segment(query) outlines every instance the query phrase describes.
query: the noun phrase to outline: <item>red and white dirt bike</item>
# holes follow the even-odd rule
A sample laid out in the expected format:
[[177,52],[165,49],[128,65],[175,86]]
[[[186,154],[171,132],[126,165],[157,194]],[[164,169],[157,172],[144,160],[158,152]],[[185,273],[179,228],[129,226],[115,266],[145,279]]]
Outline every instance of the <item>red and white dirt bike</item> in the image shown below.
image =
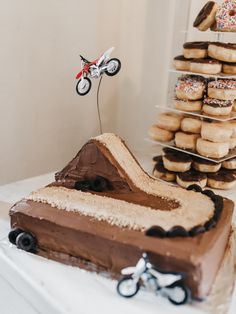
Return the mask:
[[113,76],[117,74],[119,71],[121,67],[121,63],[119,59],[115,58],[110,59],[110,55],[111,53],[114,49],[114,47],[113,47],[109,49],[104,53],[97,59],[91,62],[86,59],[82,56],[80,55],[81,60],[81,64],[82,70],[76,75],[76,79],[78,79],[78,81],[76,85],[76,90],[79,95],[83,96],[87,94],[90,90],[92,85],[90,78],[98,78],[104,73],[105,73],[109,76]]

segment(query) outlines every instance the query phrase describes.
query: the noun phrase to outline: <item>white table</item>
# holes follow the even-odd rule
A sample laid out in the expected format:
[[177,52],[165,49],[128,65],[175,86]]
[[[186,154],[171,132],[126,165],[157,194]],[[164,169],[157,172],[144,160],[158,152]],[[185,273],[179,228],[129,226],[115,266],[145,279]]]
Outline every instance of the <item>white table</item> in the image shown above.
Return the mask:
[[[145,291],[141,291],[135,298],[126,300],[118,296],[116,292],[116,282],[96,274],[87,272],[83,270],[48,260],[38,256],[23,252],[10,245],[7,240],[7,235],[9,231],[9,220],[7,215],[8,208],[0,214],[0,314],[33,314],[37,313],[48,314],[61,313],[84,314],[100,313],[107,314],[130,314],[163,313],[167,314],[178,313],[185,314],[204,313],[200,310],[189,306],[176,307],[169,304],[166,300]],[[32,191],[47,184],[53,180],[53,173],[25,180],[0,187],[0,201],[11,203],[15,202]],[[235,313],[236,307],[236,293],[234,293],[233,301],[229,313]],[[223,194],[232,198],[236,201],[235,191],[223,192]]]

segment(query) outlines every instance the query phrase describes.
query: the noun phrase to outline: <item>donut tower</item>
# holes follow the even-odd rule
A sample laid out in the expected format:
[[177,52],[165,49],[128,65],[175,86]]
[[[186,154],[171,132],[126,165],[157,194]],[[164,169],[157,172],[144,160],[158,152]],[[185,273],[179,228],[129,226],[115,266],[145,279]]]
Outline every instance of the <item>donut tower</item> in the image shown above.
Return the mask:
[[[186,189],[192,184],[197,184],[203,187],[207,186],[219,189],[229,189],[236,185],[236,43],[232,43],[201,41],[184,43],[182,55],[176,56],[173,61],[174,71],[182,75],[178,77],[175,87],[174,101],[159,115],[155,124],[151,126],[148,132],[152,142],[157,142],[164,147],[162,155],[153,157],[154,166],[153,175],[158,178],[171,182],[175,182]],[[236,32],[236,0],[225,0],[220,4],[214,1],[208,1],[198,14],[193,25],[201,31],[205,31],[209,28],[217,34],[219,39],[222,32]]]

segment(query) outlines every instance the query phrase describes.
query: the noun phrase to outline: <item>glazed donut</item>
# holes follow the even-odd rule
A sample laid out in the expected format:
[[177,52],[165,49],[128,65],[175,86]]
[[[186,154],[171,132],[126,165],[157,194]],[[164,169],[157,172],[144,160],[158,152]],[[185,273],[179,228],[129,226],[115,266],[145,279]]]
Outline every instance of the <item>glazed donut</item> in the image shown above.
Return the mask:
[[163,163],[165,168],[170,171],[177,172],[183,172],[187,171],[191,168],[192,158],[188,155],[184,153],[178,152],[170,152],[172,153],[168,153],[162,157]]
[[230,138],[229,141],[229,147],[230,149],[234,149],[236,146],[236,138]]
[[208,55],[212,58],[222,61],[229,62],[236,62],[236,44],[231,43],[227,43],[215,42],[214,43],[210,43],[208,47]]
[[212,26],[215,22],[215,17],[218,6],[216,2],[212,1],[208,1],[200,11],[197,16],[193,24],[193,27],[195,27],[199,29],[201,31],[205,31]]
[[168,130],[171,131],[176,131],[180,129],[181,121],[183,117],[182,116],[175,113],[167,112],[168,113],[163,113],[158,116],[157,126],[162,129]]
[[189,100],[181,100],[176,98],[175,100],[174,98],[174,107],[179,110],[190,112],[196,111],[200,111],[202,107],[202,100],[197,100],[193,101]]
[[212,142],[219,143],[225,142],[229,141],[232,135],[233,131],[229,127],[225,127],[225,125],[219,122],[214,122],[210,123],[206,122],[203,122],[202,124],[201,133],[201,138]]
[[227,160],[222,163],[222,167],[227,169],[234,170],[236,169],[236,157],[235,157],[231,159],[229,159]]
[[215,19],[216,21],[216,29],[217,31],[230,32],[235,32],[236,30],[236,1],[232,0],[225,0],[219,7],[216,13]]
[[213,98],[207,97],[203,100],[203,104],[202,111],[209,115],[218,116],[229,115],[232,110],[233,102],[232,100],[221,100]]
[[226,169],[221,169],[221,170],[215,173],[209,173],[208,176],[207,181],[207,185],[212,188],[219,189],[230,189],[235,186],[236,180],[234,174],[229,171],[225,170]]
[[232,136],[230,137],[235,138],[236,138],[236,120],[232,120],[230,121],[224,122],[224,125],[232,130]]
[[194,42],[188,42],[184,43],[183,48],[183,54],[185,58],[190,59],[199,58],[203,58],[207,57],[208,49],[209,42],[200,41],[196,41]]
[[202,122],[199,118],[191,118],[185,117],[187,118],[183,118],[183,120],[181,122],[181,130],[185,132],[193,133],[197,133],[197,134],[201,132],[201,128]]
[[208,83],[208,96],[212,98],[214,98],[222,100],[232,100],[236,99],[236,80],[228,79],[218,79],[220,80],[215,80]]
[[190,70],[191,72],[207,74],[217,74],[221,72],[222,70],[222,63],[219,61],[214,59],[208,58],[204,58],[202,59],[192,59],[190,62]]
[[207,178],[206,174],[198,172],[194,170],[192,170],[182,173],[178,173],[176,177],[176,180],[179,185],[184,188],[188,188],[191,185],[196,184],[203,188],[206,186],[207,182]]
[[178,147],[184,149],[188,149],[194,151],[195,151],[196,147],[196,143],[198,138],[199,138],[199,134],[192,134],[181,132],[177,132],[175,135],[175,143],[176,147]]
[[154,140],[163,142],[167,142],[171,141],[174,137],[174,133],[170,131],[159,128],[157,125],[152,125],[149,130],[148,133],[150,137]]
[[223,64],[222,71],[223,73],[232,75],[236,75],[236,63],[228,63],[224,62]]
[[156,163],[153,170],[153,176],[157,178],[161,179],[168,182],[175,182],[176,178],[176,174],[173,172],[169,171],[164,167],[162,159],[162,156],[157,156],[160,157],[158,161]]
[[184,75],[180,77],[179,77],[176,84],[175,89],[176,96],[178,99],[185,100],[198,100],[203,98],[204,93],[206,86],[204,78],[200,76],[192,75]]
[[218,163],[212,162],[208,160],[201,158],[199,158],[195,157],[192,165],[194,169],[201,172],[208,173],[217,172],[221,167],[221,163]]
[[176,70],[185,71],[189,71],[190,69],[190,60],[185,58],[183,55],[178,55],[180,56],[176,56],[173,61],[173,64]]
[[201,139],[203,138],[198,138],[197,140],[196,149],[199,154],[205,157],[214,158],[221,158],[225,156],[229,153],[229,144],[228,142],[224,143],[215,143],[207,140]]

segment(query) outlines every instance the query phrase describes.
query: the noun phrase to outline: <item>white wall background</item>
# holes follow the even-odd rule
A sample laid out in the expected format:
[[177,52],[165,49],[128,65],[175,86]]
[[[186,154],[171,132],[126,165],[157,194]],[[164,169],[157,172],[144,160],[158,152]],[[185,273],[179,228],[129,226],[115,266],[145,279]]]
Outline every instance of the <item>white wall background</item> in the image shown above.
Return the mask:
[[[96,110],[96,89],[97,81],[93,81],[94,85],[90,94],[85,97],[78,97],[75,91],[75,75],[80,69],[79,53],[90,59],[96,58],[99,54],[111,46],[117,47],[112,56],[118,56],[122,62],[122,70],[118,76],[112,78],[104,77],[101,89],[101,107],[104,130],[115,132],[124,138],[132,148],[145,149],[144,139],[149,125],[155,121],[156,112],[155,103],[166,103],[168,88],[168,67],[172,56],[181,52],[181,46],[187,35],[182,31],[187,27],[191,29],[192,19],[205,1],[199,0],[42,0],[0,0],[0,116],[0,184],[56,170],[64,166],[90,137],[98,134],[98,124]],[[189,33],[188,39],[198,39],[193,36]],[[188,19],[188,8],[191,14]]]

